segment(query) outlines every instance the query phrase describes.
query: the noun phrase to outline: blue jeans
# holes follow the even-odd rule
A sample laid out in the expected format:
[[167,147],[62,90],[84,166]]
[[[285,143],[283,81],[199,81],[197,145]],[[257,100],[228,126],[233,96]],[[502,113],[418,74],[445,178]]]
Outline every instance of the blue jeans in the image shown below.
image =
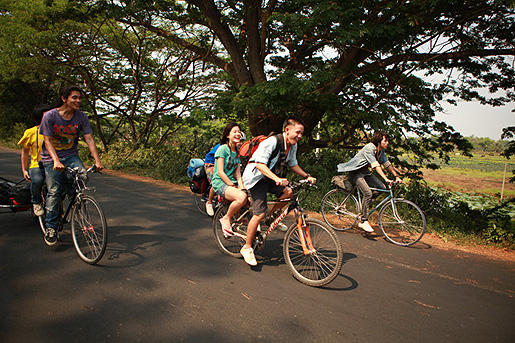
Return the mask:
[[382,189],[386,189],[385,185],[380,181],[374,175],[370,174],[365,174],[358,171],[354,171],[349,173],[349,178],[352,183],[356,184],[359,189],[363,194],[362,207],[362,214],[361,221],[368,221],[369,209],[371,203],[373,199],[373,193],[370,187]]
[[[61,197],[63,186],[63,182],[66,176],[66,172],[60,172],[53,169],[54,163],[53,162],[43,162],[45,170],[48,192],[46,204],[46,227],[57,229],[59,222],[58,218],[60,214],[59,204]],[[60,159],[60,162],[64,165],[72,168],[79,167],[85,170],[84,166],[78,155],[73,155]]]
[[38,204],[42,203],[42,198],[41,194],[43,185],[45,181],[45,171],[38,167],[29,169],[29,174],[31,181],[30,187],[31,195],[31,202],[34,204]]

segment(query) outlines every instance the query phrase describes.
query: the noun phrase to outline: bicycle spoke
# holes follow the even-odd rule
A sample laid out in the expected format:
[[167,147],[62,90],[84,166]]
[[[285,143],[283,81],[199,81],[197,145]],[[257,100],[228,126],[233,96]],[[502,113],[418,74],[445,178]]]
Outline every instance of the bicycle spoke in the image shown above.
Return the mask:
[[325,222],[333,229],[341,231],[349,229],[357,222],[359,209],[357,201],[354,196],[341,189],[333,189],[326,194],[322,200],[321,211]]
[[107,242],[107,229],[104,216],[98,204],[90,197],[84,196],[74,208],[72,215],[72,236],[76,250],[79,255],[85,262],[93,264],[99,261],[104,253]]
[[302,240],[296,227],[290,229],[286,234],[284,246],[284,253],[286,262],[290,267],[294,276],[300,281],[311,286],[322,286],[332,281],[340,271],[343,260],[343,255],[339,241],[334,233],[320,221],[313,219],[307,219],[306,221],[314,250],[306,254],[302,244]]
[[379,222],[381,229],[388,240],[395,244],[406,246],[414,244],[420,240],[425,232],[426,226],[425,217],[420,209],[413,203],[404,199],[394,199],[384,206],[379,214]]

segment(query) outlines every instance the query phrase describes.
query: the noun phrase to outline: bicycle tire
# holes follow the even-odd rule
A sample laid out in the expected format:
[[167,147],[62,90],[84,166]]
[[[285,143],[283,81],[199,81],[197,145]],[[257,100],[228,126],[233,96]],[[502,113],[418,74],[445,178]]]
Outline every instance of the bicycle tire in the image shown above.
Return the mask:
[[379,225],[386,239],[392,243],[402,246],[409,246],[419,242],[426,230],[426,222],[425,217],[421,209],[415,204],[408,200],[397,198],[395,198],[383,205],[378,215],[379,217]]
[[285,261],[295,279],[304,284],[315,287],[320,287],[326,285],[334,280],[340,272],[343,262],[343,250],[340,242],[334,231],[325,223],[319,220],[311,218],[306,218],[305,222],[308,229],[315,252],[307,254],[304,253],[296,224],[291,225],[285,235],[283,246],[283,252]]
[[206,206],[207,198],[206,196],[202,194],[194,193],[193,195],[194,201],[199,211],[204,215],[208,216],[207,212],[206,211]]
[[325,222],[333,229],[339,231],[344,231],[352,228],[357,222],[359,217],[358,215],[360,207],[354,195],[340,188],[334,188],[324,195],[321,206],[321,212]]
[[87,195],[82,195],[81,197],[73,207],[71,225],[72,239],[77,253],[82,260],[89,264],[96,264],[102,257],[105,251],[107,244],[107,226],[105,217],[101,208],[95,199]]
[[[226,239],[222,233],[220,220],[227,212],[229,205],[228,203],[218,207],[213,218],[213,227],[215,239],[218,247],[223,253],[233,257],[240,258],[241,256],[240,251],[246,241],[241,237],[235,235]],[[246,236],[247,225],[251,218],[250,212],[246,211],[246,206],[233,216],[233,219],[241,217],[242,210],[246,212],[244,216],[236,223],[232,227],[233,231]]]

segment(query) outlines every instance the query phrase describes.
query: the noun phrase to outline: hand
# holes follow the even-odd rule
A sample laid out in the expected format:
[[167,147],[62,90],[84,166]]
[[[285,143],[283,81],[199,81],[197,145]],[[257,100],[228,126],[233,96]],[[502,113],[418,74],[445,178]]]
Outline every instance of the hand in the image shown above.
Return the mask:
[[96,171],[101,172],[104,168],[103,164],[101,162],[97,162],[95,163],[96,169]]
[[59,161],[58,161],[54,162],[54,164],[53,169],[57,171],[62,172],[65,170],[65,166]]
[[308,178],[307,176],[307,180],[311,183],[309,184],[314,185],[317,181],[318,180],[314,177],[310,176]]
[[395,177],[395,182],[399,184],[402,184],[403,182],[403,180],[398,176]]
[[390,186],[395,182],[391,180],[387,178],[386,177],[385,182]]
[[280,178],[276,181],[276,185],[286,187],[289,183],[290,182],[286,179],[284,178]]
[[31,180],[29,172],[27,170],[23,170],[23,176],[27,181],[31,182]]

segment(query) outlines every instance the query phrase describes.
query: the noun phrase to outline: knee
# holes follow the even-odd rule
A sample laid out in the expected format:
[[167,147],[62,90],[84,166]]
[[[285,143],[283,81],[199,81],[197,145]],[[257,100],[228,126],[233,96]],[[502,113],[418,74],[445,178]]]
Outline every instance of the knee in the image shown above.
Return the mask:
[[287,187],[283,190],[283,191],[281,195],[281,198],[289,198],[293,196],[293,192],[291,188]]

